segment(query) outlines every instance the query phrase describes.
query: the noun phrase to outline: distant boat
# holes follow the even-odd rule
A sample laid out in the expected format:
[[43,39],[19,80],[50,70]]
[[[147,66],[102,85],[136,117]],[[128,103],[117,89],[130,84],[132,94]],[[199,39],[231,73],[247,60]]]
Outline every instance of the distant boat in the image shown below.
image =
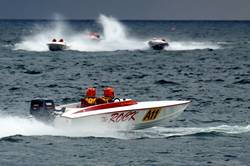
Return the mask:
[[66,49],[67,47],[65,41],[62,39],[61,39],[58,41],[55,39],[54,38],[51,42],[47,43],[48,47],[50,51],[61,51]]
[[169,44],[166,40],[167,39],[161,38],[154,38],[148,42],[148,44],[152,49],[157,50],[161,50],[165,48],[165,47],[170,45]]
[[93,32],[89,34],[89,38],[92,40],[99,41],[100,39],[100,35],[98,33],[94,32]]

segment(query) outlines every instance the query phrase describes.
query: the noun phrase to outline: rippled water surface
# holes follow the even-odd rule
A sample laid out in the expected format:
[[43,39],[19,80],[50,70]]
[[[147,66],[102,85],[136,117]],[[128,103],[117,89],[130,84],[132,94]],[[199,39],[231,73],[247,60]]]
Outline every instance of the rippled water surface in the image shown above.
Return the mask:
[[[250,147],[250,112],[250,22],[164,21],[126,21],[120,22],[113,18],[101,16],[98,21],[10,21],[4,20],[0,21],[0,150],[0,165],[145,165],[249,165]],[[99,96],[103,87],[114,86],[117,96],[131,98],[141,101],[158,100],[191,100],[192,104],[177,119],[173,120],[165,127],[156,127],[144,130],[126,131],[103,131],[97,128],[85,129],[81,132],[59,130],[37,121],[29,119],[29,100],[40,97],[54,99],[57,104],[64,104],[78,101],[84,94],[84,89],[89,86],[96,86]],[[153,51],[148,48],[147,41],[152,38],[158,36],[167,38],[171,46],[161,51]],[[53,38],[64,38],[69,46],[68,50],[57,52],[50,52],[45,44]],[[103,39],[99,42],[90,41],[86,36],[91,31],[99,31]]]

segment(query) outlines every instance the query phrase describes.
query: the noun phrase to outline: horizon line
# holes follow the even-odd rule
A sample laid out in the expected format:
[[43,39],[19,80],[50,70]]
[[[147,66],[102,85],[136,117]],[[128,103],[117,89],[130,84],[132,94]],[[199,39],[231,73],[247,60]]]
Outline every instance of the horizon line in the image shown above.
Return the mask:
[[[227,22],[234,21],[250,21],[250,19],[117,19],[120,21],[216,21],[220,22],[226,21],[224,22],[229,21]],[[0,18],[0,21],[96,21],[96,19],[57,19],[39,18]]]

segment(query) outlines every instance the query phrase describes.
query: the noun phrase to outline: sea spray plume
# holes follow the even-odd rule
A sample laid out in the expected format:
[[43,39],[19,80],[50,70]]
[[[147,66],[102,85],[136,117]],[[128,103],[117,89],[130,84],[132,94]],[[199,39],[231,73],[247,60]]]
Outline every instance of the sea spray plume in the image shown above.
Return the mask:
[[131,50],[142,49],[146,49],[145,46],[144,41],[140,41],[139,39],[133,38],[127,33],[127,29],[125,25],[124,25],[116,19],[112,17],[108,17],[104,15],[100,15],[98,22],[103,28],[103,39],[101,42],[101,44],[108,50],[106,51],[125,50]]
[[108,17],[103,15],[100,15],[98,22],[102,25],[103,29],[103,34],[105,42],[106,41],[116,41],[120,42],[122,40],[127,40],[127,35],[125,26],[121,24],[118,20],[112,17]]
[[70,47],[70,49],[74,50],[83,51],[107,51],[126,50],[145,49],[145,45],[144,42],[137,39],[131,38],[127,33],[126,27],[120,22],[116,19],[112,17],[108,17],[101,14],[97,22],[101,25],[103,30],[101,34],[100,33],[101,37],[100,41],[96,41],[92,40],[88,37],[90,31],[86,31],[80,34],[79,33],[73,36],[69,39]]
[[33,29],[33,33],[29,36],[27,36],[23,37],[21,42],[16,44],[14,49],[17,50],[37,51],[48,51],[48,48],[46,44],[54,38],[55,38],[58,40],[62,38],[67,39],[71,34],[72,33],[70,29],[66,23],[62,21],[61,17],[59,20],[56,20],[50,24],[42,26],[43,25],[38,25],[36,24]]

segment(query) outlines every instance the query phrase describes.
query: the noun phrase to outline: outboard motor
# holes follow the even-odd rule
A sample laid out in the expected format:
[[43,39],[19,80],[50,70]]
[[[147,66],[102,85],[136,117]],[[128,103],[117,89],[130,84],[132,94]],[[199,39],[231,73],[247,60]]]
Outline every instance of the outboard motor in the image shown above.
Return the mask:
[[30,114],[36,118],[37,119],[46,122],[51,122],[55,119],[54,118],[55,105],[53,100],[36,99],[31,101],[30,110]]

